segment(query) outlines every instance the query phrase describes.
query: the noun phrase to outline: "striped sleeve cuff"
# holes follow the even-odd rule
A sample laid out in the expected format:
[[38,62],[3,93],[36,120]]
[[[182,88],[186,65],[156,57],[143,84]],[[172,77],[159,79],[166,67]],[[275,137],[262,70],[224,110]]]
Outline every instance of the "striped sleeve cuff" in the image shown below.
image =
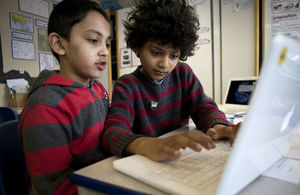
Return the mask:
[[134,140],[140,137],[145,137],[145,135],[135,134],[124,134],[118,139],[113,148],[113,154],[114,154],[119,157],[124,157],[129,155],[131,154],[126,153],[126,151],[125,150],[128,145],[129,144]]

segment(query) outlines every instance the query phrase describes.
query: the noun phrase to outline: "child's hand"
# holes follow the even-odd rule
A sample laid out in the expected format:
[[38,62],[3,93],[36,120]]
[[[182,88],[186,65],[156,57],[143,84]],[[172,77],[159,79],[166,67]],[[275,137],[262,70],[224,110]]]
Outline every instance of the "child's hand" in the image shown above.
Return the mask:
[[214,140],[223,139],[221,138],[226,138],[228,139],[231,146],[233,145],[233,143],[238,131],[241,124],[242,123],[238,123],[237,125],[232,126],[228,126],[220,124],[215,125],[213,128],[209,128],[207,131],[207,135],[214,139]]
[[187,132],[176,134],[166,138],[156,138],[142,137],[138,138],[128,145],[127,150],[129,152],[137,154],[141,154],[147,157],[152,160],[157,161],[162,161],[167,160],[173,158],[178,158],[181,154],[179,150],[188,147],[198,152],[204,148],[209,150],[215,148],[215,145],[210,137],[200,132],[194,131]]

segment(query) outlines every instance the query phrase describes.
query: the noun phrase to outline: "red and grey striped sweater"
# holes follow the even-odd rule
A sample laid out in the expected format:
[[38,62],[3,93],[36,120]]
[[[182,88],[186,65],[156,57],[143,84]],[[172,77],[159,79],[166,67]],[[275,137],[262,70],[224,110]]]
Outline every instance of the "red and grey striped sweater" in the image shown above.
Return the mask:
[[122,76],[116,83],[114,88],[111,108],[105,124],[105,130],[102,138],[102,142],[104,149],[113,154],[119,156],[124,156],[126,146],[132,141],[138,137],[143,136],[151,136],[156,137],[174,130],[187,124],[190,116],[198,128],[205,132],[209,128],[217,124],[222,124],[229,125],[223,113],[217,107],[215,103],[212,99],[205,95],[201,84],[196,76],[188,65],[184,63],[178,63],[172,72],[166,76],[161,84],[157,84],[140,72],[141,66],[139,66],[133,73]]
[[77,186],[69,182],[69,174],[78,169],[103,159],[107,157],[101,148],[100,142],[100,138],[104,125],[104,121],[107,114],[109,102],[107,92],[99,82],[93,81],[89,87],[83,85],[63,77],[51,71],[43,71],[39,76],[35,83],[34,87],[30,93],[28,101],[22,113],[20,121],[19,131],[25,155],[28,170],[34,189],[40,194],[77,194]]

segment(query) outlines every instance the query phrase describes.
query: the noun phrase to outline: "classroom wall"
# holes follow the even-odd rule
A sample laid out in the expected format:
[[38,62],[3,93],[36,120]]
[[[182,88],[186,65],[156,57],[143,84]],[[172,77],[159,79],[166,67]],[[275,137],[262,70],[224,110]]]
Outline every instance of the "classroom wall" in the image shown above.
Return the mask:
[[248,8],[246,4],[241,3],[238,5],[239,9],[236,8],[236,3],[243,2],[243,1],[234,1],[226,4],[222,0],[221,11],[221,82],[221,93],[222,101],[224,102],[225,91],[226,91],[229,79],[234,78],[238,78],[251,77],[255,75],[255,55],[254,51],[255,47],[255,16],[254,1],[244,1],[245,2],[252,2]]
[[[51,51],[45,51],[39,50],[38,41],[38,28],[46,30],[46,28],[39,27],[34,24],[36,19],[47,22],[49,19],[28,13],[19,10],[19,0],[1,0],[0,13],[0,28],[2,48],[3,65],[3,69],[4,73],[6,73],[11,70],[26,71],[30,74],[31,77],[36,77],[39,72],[39,52],[51,54]],[[35,53],[34,51],[35,60],[27,60],[13,59],[12,55],[12,51],[11,44],[12,39],[17,40],[28,42],[34,42],[34,47]],[[17,14],[23,16],[33,19],[34,25],[34,31],[33,33],[12,29],[10,27],[10,17],[9,13]],[[8,106],[7,97],[7,91],[6,84],[0,83],[0,106]],[[12,32],[22,33],[28,35],[33,36],[33,41],[20,39],[12,37]],[[49,0],[49,14],[53,6],[53,2]],[[54,68],[59,70],[59,64],[58,66],[54,60]]]
[[[194,56],[189,58],[187,62],[192,68],[204,87],[206,93],[218,103],[222,103],[228,81],[231,78],[254,76],[254,31],[255,27],[254,20],[254,6],[249,6],[247,9],[234,10],[235,3],[240,1],[209,1],[207,0],[196,6],[195,7],[199,16],[200,26],[209,28],[208,32],[199,32],[199,39],[204,40],[209,40],[208,44],[200,44]],[[11,32],[16,30],[10,30],[9,19],[10,12],[36,19],[47,21],[47,19],[20,11],[18,4],[18,0],[1,0],[0,15],[0,26],[2,45],[4,73],[12,69],[19,70],[24,70],[28,71],[30,75],[34,77],[38,75],[39,69],[37,26],[34,24],[34,31],[33,35],[35,44],[35,61],[18,60],[12,59],[11,52]],[[118,40],[119,48],[126,48],[124,29],[121,21],[125,19],[130,8],[118,10]],[[0,106],[7,106],[7,92],[5,84],[0,84]],[[106,69],[99,80],[100,80],[108,91],[108,69]],[[136,69],[135,63],[134,66],[119,69],[119,76],[130,73]],[[48,1],[50,11],[53,6],[53,1]],[[270,14],[270,11],[266,11],[267,18]],[[55,68],[59,70],[59,65],[55,64]],[[135,54],[131,54],[135,58]],[[213,9],[213,14],[210,13]],[[266,24],[266,29],[269,27]]]
[[[39,53],[46,53],[52,55],[51,51],[44,51],[39,48],[38,41],[38,29],[42,29],[47,30],[47,28],[43,28],[36,25],[36,19],[43,21],[47,23],[49,18],[42,17],[19,10],[19,0],[1,0],[0,13],[0,27],[1,43],[3,63],[3,68],[4,74],[11,70],[25,71],[29,73],[31,77],[37,77],[40,71],[39,64]],[[35,60],[27,60],[13,59],[12,56],[11,39],[17,40],[26,41],[28,40],[24,40],[12,37],[12,32],[16,32],[25,34],[33,36],[33,41],[28,41],[29,42],[34,42],[34,50]],[[10,28],[10,20],[9,13],[12,13],[27,17],[32,18],[34,23],[34,31],[33,33],[16,30]],[[6,84],[0,83],[0,106],[8,106],[8,98],[7,100],[8,93],[7,89]],[[101,78],[98,79],[109,92],[108,75],[108,67],[102,73]],[[49,16],[56,1],[52,0],[53,1],[43,1],[48,3],[49,7]],[[53,58],[54,69],[58,70],[59,66],[55,58]],[[31,0],[31,2],[35,2],[35,0]]]
[[[7,72],[12,69],[17,70],[24,70],[28,71],[30,75],[35,76],[39,73],[38,51],[42,51],[38,49],[38,29],[43,27],[38,27],[34,24],[34,31],[33,33],[12,29],[10,27],[10,22],[9,13],[12,13],[31,18],[35,23],[35,19],[38,19],[47,22],[48,18],[41,17],[39,16],[24,12],[19,10],[19,5],[18,0],[1,0],[0,13],[0,27],[1,33],[2,49],[4,69],[4,72]],[[18,60],[12,58],[12,54],[11,41],[12,39],[17,40],[32,42],[34,42],[35,52],[35,60]],[[30,35],[32,35],[34,40],[32,41],[24,40],[16,38],[12,38],[11,32],[18,32]],[[49,2],[49,13],[52,9],[52,5],[53,6],[52,2]],[[45,29],[47,28],[42,28]],[[50,53],[52,52],[47,52]]]

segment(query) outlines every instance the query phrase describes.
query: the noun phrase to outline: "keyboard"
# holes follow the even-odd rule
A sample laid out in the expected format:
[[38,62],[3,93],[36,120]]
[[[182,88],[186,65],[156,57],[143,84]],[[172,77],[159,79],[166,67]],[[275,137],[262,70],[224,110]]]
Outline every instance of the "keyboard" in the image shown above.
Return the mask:
[[208,151],[204,149],[200,152],[195,152],[189,149],[182,150],[182,156],[177,160],[164,163],[155,170],[154,169],[154,173],[161,177],[178,182],[199,190],[202,190],[209,186],[213,185],[217,185],[220,179],[231,150],[231,148],[228,143],[220,142],[216,144],[216,148]]

